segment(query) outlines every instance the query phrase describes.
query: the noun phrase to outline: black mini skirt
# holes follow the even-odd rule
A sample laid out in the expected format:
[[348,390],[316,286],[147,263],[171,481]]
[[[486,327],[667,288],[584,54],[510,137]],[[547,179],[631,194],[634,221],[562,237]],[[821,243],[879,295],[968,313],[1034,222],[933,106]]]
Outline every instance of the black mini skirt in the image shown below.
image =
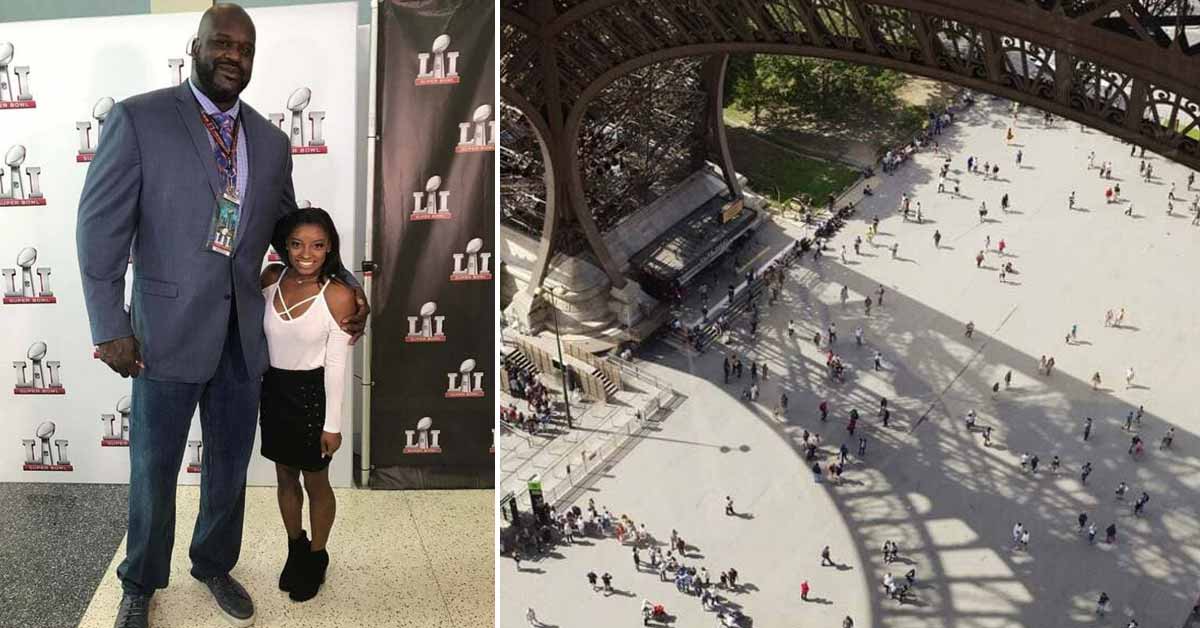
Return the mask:
[[261,390],[260,413],[261,437],[261,455],[277,463],[306,471],[316,472],[326,469],[332,459],[321,455],[320,442],[324,424],[326,403],[324,384],[324,367],[302,372],[272,368],[264,376]]

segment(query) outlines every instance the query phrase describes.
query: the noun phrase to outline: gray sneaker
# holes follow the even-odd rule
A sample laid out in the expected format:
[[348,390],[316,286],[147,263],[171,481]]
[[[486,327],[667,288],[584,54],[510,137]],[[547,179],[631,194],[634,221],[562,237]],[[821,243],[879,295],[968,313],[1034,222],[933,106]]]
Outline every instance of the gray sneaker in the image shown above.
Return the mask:
[[148,618],[151,595],[125,593],[122,598],[115,623],[114,628],[149,628]]
[[226,575],[214,576],[200,579],[208,588],[213,595],[226,621],[236,628],[246,628],[253,625],[255,612],[253,602],[250,596],[243,586],[230,576]]

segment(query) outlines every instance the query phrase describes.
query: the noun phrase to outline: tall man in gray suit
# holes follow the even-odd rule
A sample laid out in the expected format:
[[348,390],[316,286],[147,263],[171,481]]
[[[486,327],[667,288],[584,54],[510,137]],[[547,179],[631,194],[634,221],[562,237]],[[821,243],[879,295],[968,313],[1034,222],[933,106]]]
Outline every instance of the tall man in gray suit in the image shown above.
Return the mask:
[[[241,6],[225,4],[211,7],[202,18],[191,52],[193,67],[190,79],[178,86],[134,96],[116,105],[106,121],[105,135],[87,175],[78,211],[77,248],[92,336],[103,362],[124,377],[134,377],[130,434],[130,483],[127,555],[117,570],[124,590],[116,626],[146,628],[151,595],[168,584],[175,523],[175,490],[192,416],[199,404],[203,434],[201,500],[190,549],[191,575],[206,584],[223,614],[235,627],[254,624],[254,605],[247,591],[229,575],[239,557],[243,524],[246,474],[255,436],[261,377],[269,365],[263,325],[265,303],[259,288],[260,268],[276,221],[295,208],[289,138],[238,97],[250,80],[255,50],[255,27]],[[339,278],[357,289],[357,312],[339,323],[357,339],[370,310],[354,276],[343,269]],[[124,276],[132,242],[134,278],[131,312],[124,311]]]

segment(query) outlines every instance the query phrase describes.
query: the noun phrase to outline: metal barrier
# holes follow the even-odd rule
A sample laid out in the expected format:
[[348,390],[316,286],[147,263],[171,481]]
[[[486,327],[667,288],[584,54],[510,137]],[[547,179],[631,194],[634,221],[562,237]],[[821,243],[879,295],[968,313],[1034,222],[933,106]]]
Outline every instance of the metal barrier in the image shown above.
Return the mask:
[[[642,409],[641,420],[636,414],[624,413],[629,418],[619,426],[611,417],[591,432],[592,437],[599,432],[608,432],[601,438],[582,438],[576,442],[556,460],[539,472],[542,482],[543,498],[548,505],[557,506],[568,494],[585,480],[593,471],[602,466],[633,436],[642,430],[652,408],[655,413],[664,405],[663,400],[664,392],[654,397]],[[523,486],[510,489],[520,508],[527,511],[532,509],[527,488]],[[675,393],[666,390],[667,402]],[[573,433],[568,433],[559,438],[568,438]]]
[[621,358],[614,352],[609,353],[606,360],[618,367],[620,371],[633,378],[641,380],[648,383],[661,390],[674,390],[659,378],[653,375],[631,362]]

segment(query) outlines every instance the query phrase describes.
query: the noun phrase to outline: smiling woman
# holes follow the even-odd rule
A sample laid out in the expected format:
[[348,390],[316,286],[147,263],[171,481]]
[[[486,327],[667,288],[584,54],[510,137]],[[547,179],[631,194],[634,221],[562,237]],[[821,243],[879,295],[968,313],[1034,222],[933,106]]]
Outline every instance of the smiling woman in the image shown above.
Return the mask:
[[[327,467],[341,444],[341,412],[350,336],[340,329],[337,321],[353,313],[354,295],[350,288],[333,280],[341,265],[338,254],[339,236],[330,216],[321,208],[304,208],[283,217],[276,226],[274,241],[283,263],[269,265],[262,273],[263,292],[267,302],[263,326],[266,334],[271,367],[264,376],[260,404],[262,456],[275,462],[279,485],[278,500],[289,542],[288,557],[279,579],[279,587],[289,592],[292,599],[300,602],[314,597],[323,582],[330,559],[325,547],[335,517],[336,501],[329,483]],[[302,473],[310,504],[312,539],[308,539],[302,521],[304,494],[300,481]]]

